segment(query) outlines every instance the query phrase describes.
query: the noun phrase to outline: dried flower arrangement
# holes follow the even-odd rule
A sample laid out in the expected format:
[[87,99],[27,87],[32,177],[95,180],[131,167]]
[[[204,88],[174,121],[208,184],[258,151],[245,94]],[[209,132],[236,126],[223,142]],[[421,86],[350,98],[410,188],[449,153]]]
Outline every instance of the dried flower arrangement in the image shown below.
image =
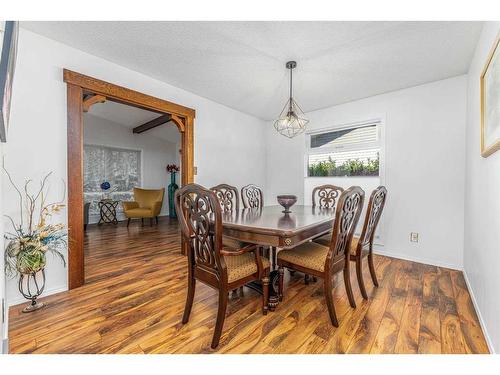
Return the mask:
[[[25,181],[23,191],[16,185],[7,170],[3,168],[19,197],[20,217],[17,224],[12,217],[6,215],[12,225],[13,231],[5,233],[5,238],[8,242],[5,251],[5,275],[12,277],[20,275],[19,288],[24,297],[32,300],[32,308],[27,311],[32,311],[37,308],[36,299],[43,291],[43,286],[40,288],[37,282],[36,274],[41,271],[43,275],[43,284],[45,280],[44,269],[46,265],[46,254],[50,253],[58,257],[65,266],[66,264],[63,252],[67,246],[67,233],[65,225],[61,223],[56,224],[48,223],[53,216],[59,214],[64,206],[62,201],[50,203],[46,201],[48,190],[47,182],[52,173],[47,173],[40,183],[40,187],[34,192],[29,191],[32,180]],[[29,288],[31,282],[36,285],[36,292]]]

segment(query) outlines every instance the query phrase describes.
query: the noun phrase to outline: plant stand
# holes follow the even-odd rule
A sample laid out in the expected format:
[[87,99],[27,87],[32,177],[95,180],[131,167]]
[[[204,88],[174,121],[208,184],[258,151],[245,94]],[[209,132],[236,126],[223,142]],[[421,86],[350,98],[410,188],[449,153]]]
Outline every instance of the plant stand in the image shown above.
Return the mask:
[[41,275],[41,281],[36,278],[37,273],[25,274],[20,275],[18,287],[20,292],[25,299],[31,300],[31,303],[22,310],[23,313],[33,312],[45,306],[43,302],[38,302],[37,299],[43,292],[45,285],[45,273],[43,269],[39,272]]
[[116,209],[120,201],[104,200],[100,200],[98,204],[100,212],[100,219],[97,225],[100,225],[104,223],[108,224],[112,224],[116,225],[118,222]]

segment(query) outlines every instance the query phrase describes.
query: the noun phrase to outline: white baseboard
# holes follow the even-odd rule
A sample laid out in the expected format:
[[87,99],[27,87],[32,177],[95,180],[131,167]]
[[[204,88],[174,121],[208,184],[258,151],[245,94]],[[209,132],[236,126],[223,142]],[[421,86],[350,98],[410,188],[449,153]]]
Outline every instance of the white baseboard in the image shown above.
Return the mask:
[[403,254],[393,252],[389,252],[378,246],[374,246],[374,253],[380,255],[406,260],[414,262],[426,264],[455,270],[463,271],[462,265],[452,264],[432,259],[429,259],[420,257],[410,256]]
[[9,341],[8,338],[3,340],[2,341],[2,353],[0,353],[1,354],[7,354],[9,353],[8,348]]
[[486,340],[489,350],[491,354],[496,354],[492,341],[488,333],[485,322],[475,296],[473,288],[471,286],[467,273],[464,268],[463,274],[465,281],[467,287],[475,310],[478,317],[481,328]]
[[[67,291],[69,289],[65,286],[57,286],[59,287],[49,288],[43,291],[42,298],[54,294],[61,292]],[[28,304],[28,300],[27,300],[21,296],[18,296],[18,297],[11,299],[10,298],[7,302],[7,307],[9,308],[16,305],[24,303]]]

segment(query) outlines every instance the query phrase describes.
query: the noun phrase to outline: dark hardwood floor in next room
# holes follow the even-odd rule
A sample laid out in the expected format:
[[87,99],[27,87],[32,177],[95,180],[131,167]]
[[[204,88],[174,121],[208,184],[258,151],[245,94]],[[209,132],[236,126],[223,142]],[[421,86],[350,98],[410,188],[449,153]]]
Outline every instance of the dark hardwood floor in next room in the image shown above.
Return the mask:
[[127,229],[123,222],[116,226],[89,227],[85,238],[87,251],[86,256],[87,284],[80,288],[44,298],[47,308],[28,314],[21,314],[21,305],[10,308],[9,344],[11,353],[311,353],[487,353],[488,349],[461,272],[376,255],[376,267],[380,282],[380,288],[373,288],[368,273],[364,276],[368,287],[369,301],[361,299],[353,272],[357,309],[350,309],[341,275],[337,278],[334,298],[340,325],[337,329],[330,324],[320,281],[305,286],[302,275],[297,273],[291,278],[286,271],[285,298],[276,311],[262,317],[259,296],[246,287],[243,296],[231,296],[220,345],[215,351],[210,349],[217,308],[216,292],[198,283],[190,323],[181,325],[186,292],[187,273],[186,258],[179,253],[179,231],[177,223],[163,218],[157,227],[142,226],[136,222]]

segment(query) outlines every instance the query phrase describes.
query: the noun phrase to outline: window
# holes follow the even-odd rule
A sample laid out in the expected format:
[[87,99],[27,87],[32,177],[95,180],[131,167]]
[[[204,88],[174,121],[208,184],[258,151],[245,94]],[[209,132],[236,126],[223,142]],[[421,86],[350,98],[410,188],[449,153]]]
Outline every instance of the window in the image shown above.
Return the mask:
[[[123,149],[97,145],[84,145],[84,198],[85,202],[91,202],[89,213],[92,215],[99,215],[99,211],[97,203],[103,197],[103,191],[100,186],[105,181],[109,182],[111,186],[110,193],[111,198],[117,200],[133,200],[133,188],[141,185],[141,151],[135,150]],[[117,210],[119,212],[123,211],[121,205],[118,205]]]
[[308,177],[340,176],[379,176],[380,130],[380,122],[371,122],[360,125],[313,133],[308,134],[307,140],[308,144],[307,167],[307,173]]

